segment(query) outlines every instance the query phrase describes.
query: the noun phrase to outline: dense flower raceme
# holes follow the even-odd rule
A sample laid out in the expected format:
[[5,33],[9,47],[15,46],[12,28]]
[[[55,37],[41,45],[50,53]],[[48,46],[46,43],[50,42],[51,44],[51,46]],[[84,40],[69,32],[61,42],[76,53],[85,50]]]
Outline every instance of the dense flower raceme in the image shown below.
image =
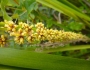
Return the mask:
[[[26,41],[29,43],[34,43],[36,41],[40,41],[38,42],[45,41],[52,43],[70,43],[83,41],[84,42],[88,42],[90,40],[87,36],[80,34],[79,34],[72,32],[66,32],[62,30],[47,29],[46,26],[45,28],[43,23],[41,23],[41,22],[34,25],[30,25],[22,22],[19,22],[17,26],[13,21],[4,21],[5,25],[5,29],[6,27],[7,29],[6,33],[7,32],[11,35],[9,36],[13,36],[14,40],[17,44],[23,44],[25,40]],[[4,36],[2,34],[0,40],[0,45],[5,45],[6,44],[6,40]]]

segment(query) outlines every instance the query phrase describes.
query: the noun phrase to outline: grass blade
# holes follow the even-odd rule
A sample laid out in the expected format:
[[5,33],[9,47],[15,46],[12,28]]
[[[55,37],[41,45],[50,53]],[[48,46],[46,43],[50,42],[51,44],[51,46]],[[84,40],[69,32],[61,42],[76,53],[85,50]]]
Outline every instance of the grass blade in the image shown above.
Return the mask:
[[[53,1],[47,0],[38,0],[36,1],[44,5],[54,9],[65,14],[78,20],[84,23],[88,26],[90,27],[90,23],[89,25],[88,21],[90,21],[90,17],[83,13],[78,10],[74,5],[71,7],[69,6],[73,5],[67,2],[66,2],[62,1],[64,2],[60,1],[62,2],[55,0],[51,0]],[[69,5],[66,5],[67,3]],[[65,2],[66,4],[64,4]],[[72,7],[73,7],[73,8],[72,9]],[[84,21],[83,22],[83,20],[84,20]],[[87,21],[88,22],[86,22],[86,21]]]
[[45,53],[55,52],[62,51],[60,52],[64,51],[77,50],[85,49],[89,49],[90,47],[90,45],[76,45],[76,46],[64,47],[53,48],[49,49],[46,49],[42,52]]
[[33,52],[22,50],[20,50],[8,48],[0,48],[0,64],[11,66],[19,67],[28,68],[36,69],[45,70],[89,70],[90,68],[90,61],[82,60],[74,58],[59,56],[60,55],[55,55],[40,53]]

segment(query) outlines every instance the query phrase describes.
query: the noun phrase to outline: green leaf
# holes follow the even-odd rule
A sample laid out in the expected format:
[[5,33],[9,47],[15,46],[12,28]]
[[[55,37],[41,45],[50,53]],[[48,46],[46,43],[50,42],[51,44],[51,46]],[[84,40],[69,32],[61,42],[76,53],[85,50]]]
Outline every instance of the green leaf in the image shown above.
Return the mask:
[[69,57],[65,57],[57,55],[46,54],[42,53],[30,52],[31,51],[20,50],[8,48],[0,48],[0,64],[5,65],[18,67],[29,68],[33,69],[48,70],[89,70],[90,68],[90,61],[82,60],[74,58]]
[[[24,68],[11,66],[3,65],[0,64],[0,70],[28,70],[28,69],[29,68]],[[33,70],[34,69],[29,69],[29,70]]]
[[25,21],[28,17],[28,16],[27,12],[24,12],[20,13],[19,19],[22,21]]
[[4,22],[0,22],[0,27],[4,26],[6,24]]
[[38,4],[36,3],[34,7],[35,12],[38,8]]
[[70,9],[65,9],[65,7],[68,7],[59,2],[55,0],[51,1],[43,0],[35,0],[38,2],[49,7],[54,9],[65,14],[69,16],[72,16],[77,19],[77,16],[75,14],[70,11],[68,10]]
[[[71,4],[69,5],[69,3],[66,4],[61,1],[62,2],[55,0],[51,0],[53,1],[47,0],[35,0],[38,2],[44,5],[54,9],[69,16],[74,18],[84,23],[89,27],[90,27],[90,25],[88,21],[90,21],[90,17],[81,12],[76,10],[76,7],[73,6],[73,9],[71,6],[70,8]],[[67,6],[67,4],[68,4],[68,5]]]
[[35,17],[36,16],[32,13],[30,13],[30,16],[33,20]]
[[33,9],[34,11],[34,7],[36,3],[35,0],[25,0],[24,3],[24,5],[29,15],[29,12],[30,14]]
[[53,21],[52,18],[46,20],[47,22],[46,21],[47,25],[47,28],[51,28],[52,27],[54,22]]
[[4,6],[6,6],[6,4],[7,4],[9,0],[1,0],[1,4]]
[[18,6],[17,0],[8,0],[8,6],[12,6],[13,7]]
[[69,23],[67,26],[72,30],[76,30],[77,31],[81,30],[85,28],[83,23],[81,23],[77,22],[77,23],[73,21],[74,22]]
[[5,10],[5,7],[8,2],[8,0],[1,0],[1,12],[2,10],[4,20],[11,20],[11,16],[10,18]]
[[19,18],[19,15],[16,13],[12,15],[13,20],[14,19]]
[[64,51],[77,50],[85,49],[89,49],[90,47],[90,45],[78,45],[74,46],[66,47],[61,47],[48,49],[44,49],[43,53],[46,53],[55,52],[62,51],[60,52]]
[[57,0],[68,6],[76,10],[81,13],[81,10],[71,3],[69,1],[65,0]]

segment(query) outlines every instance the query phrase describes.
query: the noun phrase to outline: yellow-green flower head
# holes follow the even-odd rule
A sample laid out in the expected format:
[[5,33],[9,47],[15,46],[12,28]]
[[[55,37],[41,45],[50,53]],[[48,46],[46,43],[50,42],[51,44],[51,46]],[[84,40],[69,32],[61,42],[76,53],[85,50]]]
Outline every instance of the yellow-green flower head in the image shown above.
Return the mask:
[[28,24],[24,24],[23,28],[29,28],[29,25]]
[[0,40],[0,44],[2,48],[6,43],[7,41],[7,38],[3,35],[1,35]]
[[[67,43],[80,42],[81,41],[86,42],[90,40],[87,36],[80,34],[79,34],[72,32],[66,32],[62,30],[46,29],[48,28],[44,27],[44,24],[42,22],[35,24],[35,28],[34,25],[30,25],[22,22],[19,22],[19,23],[18,27],[19,26],[17,31],[16,29],[17,25],[13,24],[15,23],[11,21],[5,21],[6,25],[5,26],[9,32],[10,34],[10,36],[14,36],[14,41],[19,44],[23,44],[25,39],[30,43],[34,43],[32,42],[39,40],[37,41],[42,41],[46,40],[53,43],[58,42],[63,43]],[[3,36],[0,38],[0,43],[1,45],[2,41],[6,41],[5,40]]]
[[46,33],[46,28],[37,28],[36,31],[36,35],[35,33],[37,40],[46,40],[46,36],[47,32]]
[[40,28],[44,28],[44,24],[41,22],[40,22],[36,24],[35,27]]
[[26,35],[26,31],[25,33],[20,27],[19,30],[15,32],[10,33],[10,35],[15,37],[14,40],[15,42],[19,44],[23,44],[24,42],[24,36]]
[[16,26],[13,21],[6,21],[5,19],[5,24],[6,22],[5,27],[6,27],[8,32],[11,32],[16,31],[17,24]]
[[22,37],[16,37],[15,36],[14,41],[19,44],[23,44],[24,42],[24,38]]
[[36,36],[33,34],[32,34],[27,37],[27,41],[30,43],[32,43],[36,40]]
[[25,28],[24,27],[26,23],[20,22],[19,22],[18,26],[20,26],[21,28]]
[[25,32],[29,33],[33,32],[32,27],[33,29],[33,25],[32,25],[28,27],[27,27],[23,30],[25,30]]

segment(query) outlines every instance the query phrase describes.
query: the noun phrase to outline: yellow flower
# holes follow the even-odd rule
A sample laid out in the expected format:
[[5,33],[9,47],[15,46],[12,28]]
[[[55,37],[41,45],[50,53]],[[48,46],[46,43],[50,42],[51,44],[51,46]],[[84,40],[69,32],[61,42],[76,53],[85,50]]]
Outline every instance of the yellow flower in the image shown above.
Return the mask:
[[6,21],[5,19],[5,24],[6,22],[5,27],[6,27],[8,32],[11,32],[16,31],[17,24],[16,26],[13,21]]
[[[87,36],[80,34],[79,34],[72,32],[66,32],[62,30],[47,29],[42,22],[35,24],[35,28],[34,25],[30,25],[22,22],[19,22],[19,24],[20,25],[15,25],[13,21],[5,21],[6,25],[5,23],[5,26],[10,34],[10,36],[14,36],[14,38],[15,36],[14,41],[19,44],[23,44],[25,39],[30,43],[32,43],[37,40],[40,41],[48,40],[46,41],[54,43],[56,42],[65,43],[69,43],[82,41],[86,42],[90,40]],[[0,44],[4,44],[5,44],[6,38],[3,36],[1,36],[0,40]],[[18,28],[16,27],[18,26]],[[17,31],[16,29],[17,28]],[[3,43],[2,42],[3,40]]]
[[24,40],[23,38],[20,38],[20,42],[18,43],[23,44]]
[[7,38],[3,35],[1,35],[0,40],[0,44],[2,48],[6,43],[7,41]]
[[23,44],[24,42],[24,36],[27,34],[20,28],[19,30],[15,32],[11,32],[10,35],[11,36],[15,36],[14,41],[19,44]]
[[24,42],[24,38],[22,37],[16,37],[15,36],[14,41],[19,44],[23,44]]
[[35,27],[40,28],[44,28],[44,24],[41,22],[40,22],[36,24]]
[[27,37],[27,41],[30,43],[32,43],[36,40],[34,35],[32,34]]

